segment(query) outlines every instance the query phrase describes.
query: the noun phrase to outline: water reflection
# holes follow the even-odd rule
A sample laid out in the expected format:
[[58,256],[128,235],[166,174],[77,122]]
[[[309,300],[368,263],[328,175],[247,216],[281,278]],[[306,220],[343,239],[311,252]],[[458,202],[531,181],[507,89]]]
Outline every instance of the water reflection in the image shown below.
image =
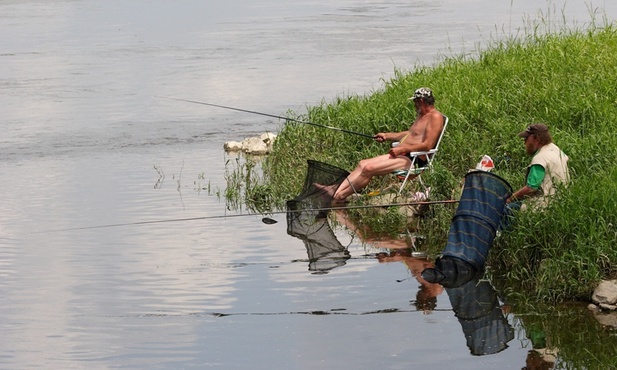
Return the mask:
[[434,267],[434,263],[421,253],[417,253],[416,250],[423,239],[421,238],[411,237],[403,239],[376,237],[368,225],[355,222],[355,219],[344,209],[333,210],[333,216],[339,224],[343,225],[361,239],[364,244],[372,246],[379,249],[384,249],[388,252],[380,252],[376,255],[378,262],[383,263],[401,262],[406,265],[413,278],[420,284],[417,292],[416,299],[414,303],[417,309],[425,313],[429,313],[437,307],[437,298],[443,291],[442,285],[428,281],[422,277],[422,271],[429,269]]
[[289,213],[287,219],[287,233],[303,241],[307,251],[309,266],[309,271],[315,274],[324,274],[333,269],[342,266],[346,264],[346,260],[350,258],[350,252],[339,241],[332,230],[325,214],[313,214],[316,212],[309,210],[304,211]]
[[[514,338],[514,332],[504,315],[505,307],[501,305],[495,290],[489,281],[484,278],[484,271],[477,271],[463,261],[456,258],[450,258],[444,257],[436,262],[438,268],[446,277],[440,282],[444,287],[456,316],[463,330],[468,348],[473,355],[488,355],[500,352],[507,348],[507,343]],[[428,279],[432,269],[428,269],[421,274]]]
[[369,238],[371,234],[366,225],[360,226],[354,223],[344,210],[336,210],[337,220],[351,230],[365,242],[380,248],[386,248],[390,251],[376,254],[380,263],[402,262],[407,266],[412,275],[420,284],[417,294],[415,304],[418,310],[429,312],[435,309],[437,305],[437,297],[445,290],[449,298],[453,310],[461,326],[468,347],[472,355],[487,355],[499,353],[508,347],[507,343],[514,338],[514,331],[504,314],[505,306],[502,306],[495,290],[489,281],[484,278],[484,270],[478,270],[469,263],[457,258],[445,256],[434,262],[425,257],[415,257],[412,248],[416,246],[411,237],[407,240],[401,239]]
[[388,252],[377,253],[377,258],[380,263],[402,262],[406,265],[412,275],[420,285],[417,292],[414,304],[417,309],[425,313],[429,313],[435,309],[437,305],[437,298],[443,291],[443,287],[439,284],[427,282],[421,275],[422,271],[433,266],[433,262],[424,257],[413,257],[411,249],[395,249]]
[[526,366],[521,369],[524,370],[548,370],[553,369],[556,361],[556,357],[554,353],[549,350],[544,349],[540,350],[534,350],[529,350],[526,360]]

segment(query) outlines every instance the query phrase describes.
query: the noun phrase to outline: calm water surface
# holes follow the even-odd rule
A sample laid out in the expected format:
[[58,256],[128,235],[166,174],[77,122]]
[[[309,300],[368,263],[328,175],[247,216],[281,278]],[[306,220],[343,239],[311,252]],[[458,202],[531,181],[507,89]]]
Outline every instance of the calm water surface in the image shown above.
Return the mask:
[[[388,79],[395,67],[410,70],[417,63],[430,64],[451,53],[470,52],[496,34],[515,34],[525,19],[550,6],[560,10],[562,3],[461,1],[250,1],[246,0],[210,1],[13,1],[0,1],[0,126],[0,175],[3,185],[0,220],[0,369],[214,368],[235,369],[362,369],[387,368],[521,369],[530,345],[523,330],[510,313],[503,316],[515,333],[506,350],[490,356],[473,356],[447,293],[435,290],[436,304],[428,311],[418,307],[420,284],[411,271],[421,262],[367,246],[338,228],[335,235],[350,257],[326,273],[315,273],[306,243],[287,234],[284,215],[275,216],[279,223],[266,226],[259,216],[236,217],[113,227],[108,225],[238,214],[228,209],[221,195],[226,185],[225,174],[236,160],[222,151],[223,143],[278,129],[280,123],[266,118],[162,99],[158,95],[192,99],[278,114],[348,94],[365,94],[381,87],[381,78]],[[567,5],[565,17],[583,23],[589,20],[587,6]],[[617,14],[616,5],[599,3],[611,19]]]

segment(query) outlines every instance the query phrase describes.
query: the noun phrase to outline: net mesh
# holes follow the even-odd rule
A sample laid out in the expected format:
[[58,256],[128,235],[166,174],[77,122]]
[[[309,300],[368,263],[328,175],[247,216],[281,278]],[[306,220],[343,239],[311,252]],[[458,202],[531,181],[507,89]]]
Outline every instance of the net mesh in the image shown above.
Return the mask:
[[302,240],[306,247],[309,260],[309,270],[318,273],[324,273],[333,268],[344,265],[350,255],[346,248],[340,244],[329,224],[327,218],[327,210],[331,205],[333,195],[349,174],[346,170],[318,161],[308,160],[308,168],[302,192],[292,200],[287,201],[287,233]]
[[325,217],[325,213],[324,209],[331,206],[333,195],[341,184],[349,174],[349,172],[340,168],[325,163],[312,160],[308,160],[308,167],[303,188],[300,194],[291,200],[287,201],[287,215],[288,233],[292,234],[302,230],[304,224],[316,218]]
[[334,194],[340,185],[348,176],[349,172],[338,167],[321,162],[312,160],[307,160],[308,166],[307,173],[305,177],[305,181],[301,193],[289,202],[302,202],[301,206],[304,208],[322,208],[329,207],[331,203]]
[[[309,265],[308,270],[316,274],[325,273],[330,270],[346,264],[346,260],[350,258],[350,253],[337,239],[328,222],[327,217],[306,222],[298,222],[294,224],[292,229],[288,231],[289,234],[303,241],[307,252]],[[295,221],[300,221],[302,218],[296,218]],[[302,211],[298,214],[302,215]]]
[[505,211],[506,199],[512,194],[512,188],[504,179],[491,173],[483,171],[471,171],[465,177],[465,182],[463,192],[457,210],[450,226],[447,244],[441,255],[459,258],[469,263],[475,268],[479,270],[483,268],[489,251],[502,220]]
[[453,310],[463,330],[468,347],[473,355],[484,355],[497,353],[507,348],[507,343],[514,338],[514,331],[505,317],[501,309],[497,294],[491,284],[483,278],[483,272],[478,272],[466,283],[455,288],[446,288]]

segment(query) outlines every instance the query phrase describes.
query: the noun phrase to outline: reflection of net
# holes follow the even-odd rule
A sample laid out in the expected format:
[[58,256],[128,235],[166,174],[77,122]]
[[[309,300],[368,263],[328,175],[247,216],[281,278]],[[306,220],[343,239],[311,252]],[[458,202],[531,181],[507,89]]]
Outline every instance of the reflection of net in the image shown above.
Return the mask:
[[493,174],[483,171],[472,171],[465,176],[465,183],[462,195],[457,210],[450,227],[447,244],[441,255],[459,258],[469,263],[479,270],[483,268],[488,253],[502,219],[505,207],[505,201],[512,192],[511,186],[503,179]]
[[330,207],[333,194],[349,174],[347,171],[325,163],[309,160],[307,173],[301,194],[287,202],[287,233],[304,241],[309,259],[309,270],[323,272],[345,264],[345,260],[349,258],[349,252],[340,244],[327,221],[325,208]]
[[338,240],[330,227],[327,218],[316,219],[312,217],[304,218],[308,215],[303,212],[298,212],[292,219],[292,223],[288,225],[288,233],[300,239],[304,242],[306,248],[309,261],[309,271],[319,272],[323,273],[334,268],[345,265],[345,261],[350,258],[349,252]]

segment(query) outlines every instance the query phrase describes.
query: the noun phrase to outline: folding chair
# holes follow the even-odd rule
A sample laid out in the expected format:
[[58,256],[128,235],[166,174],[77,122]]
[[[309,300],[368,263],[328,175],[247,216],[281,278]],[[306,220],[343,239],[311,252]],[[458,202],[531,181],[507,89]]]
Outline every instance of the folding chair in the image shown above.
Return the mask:
[[[444,124],[437,142],[434,148],[428,151],[410,152],[409,154],[412,158],[410,167],[406,170],[398,170],[391,172],[400,179],[404,179],[399,189],[398,194],[400,195],[405,186],[409,180],[417,178],[422,186],[425,187],[420,177],[421,173],[428,169],[432,169],[433,165],[433,161],[436,154],[438,152],[439,146],[446,130],[449,120],[447,116],[443,115],[444,119]],[[416,167],[416,163],[417,157],[426,156],[426,164],[420,167]]]

